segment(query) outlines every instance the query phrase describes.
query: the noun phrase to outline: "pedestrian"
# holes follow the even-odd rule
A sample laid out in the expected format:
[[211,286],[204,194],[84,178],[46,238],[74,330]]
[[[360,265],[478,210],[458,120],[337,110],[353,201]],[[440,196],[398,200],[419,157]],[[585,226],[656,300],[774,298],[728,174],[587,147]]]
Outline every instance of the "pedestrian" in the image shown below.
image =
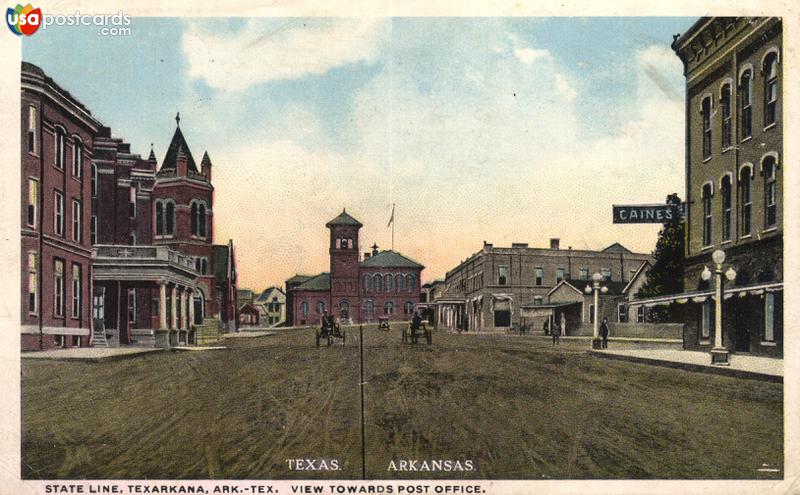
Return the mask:
[[600,332],[602,339],[602,348],[604,349],[608,348],[608,339],[609,331],[608,322],[607,318],[603,318],[600,328]]
[[549,335],[549,318],[544,321],[543,326],[544,335],[546,336]]
[[[557,324],[555,324],[551,330],[553,345],[559,344],[560,346],[560,337],[562,328]],[[562,315],[562,324],[563,322],[563,313]]]

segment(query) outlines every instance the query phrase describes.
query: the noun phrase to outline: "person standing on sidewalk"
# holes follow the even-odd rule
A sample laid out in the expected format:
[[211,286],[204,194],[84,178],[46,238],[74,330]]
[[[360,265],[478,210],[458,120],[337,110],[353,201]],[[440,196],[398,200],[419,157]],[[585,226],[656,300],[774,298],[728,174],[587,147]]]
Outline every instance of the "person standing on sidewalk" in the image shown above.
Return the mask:
[[602,339],[602,348],[607,350],[608,346],[608,339],[609,331],[608,322],[607,318],[603,318],[600,328],[600,332]]

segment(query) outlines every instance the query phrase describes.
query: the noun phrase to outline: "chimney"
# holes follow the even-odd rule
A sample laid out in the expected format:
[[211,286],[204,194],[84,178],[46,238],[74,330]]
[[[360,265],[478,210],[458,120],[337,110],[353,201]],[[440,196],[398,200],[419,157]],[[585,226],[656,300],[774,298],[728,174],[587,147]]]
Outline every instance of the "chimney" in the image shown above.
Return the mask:
[[528,248],[528,243],[512,243],[512,248]]
[[489,251],[493,248],[493,244],[488,242],[484,241],[483,246],[484,251]]
[[366,252],[365,251],[364,256],[365,261],[366,259],[370,258],[371,254],[370,252]]
[[557,250],[560,248],[560,239],[558,238],[551,238],[550,241],[550,249]]

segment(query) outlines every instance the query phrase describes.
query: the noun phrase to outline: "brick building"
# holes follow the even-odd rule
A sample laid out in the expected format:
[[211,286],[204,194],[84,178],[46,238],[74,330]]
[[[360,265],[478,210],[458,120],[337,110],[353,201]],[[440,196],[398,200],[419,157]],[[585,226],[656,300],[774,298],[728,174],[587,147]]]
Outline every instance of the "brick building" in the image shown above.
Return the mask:
[[147,160],[131,152],[129,144],[111,135],[111,130],[92,117],[89,111],[32,64],[22,63],[23,146],[22,159],[23,198],[22,239],[23,254],[22,267],[23,286],[22,343],[23,350],[92,345],[169,345],[193,340],[195,327],[219,319],[222,327],[235,328],[235,263],[232,244],[213,246],[213,188],[211,184],[211,160],[204,155],[199,171],[178,125],[160,169],[152,149]]
[[325,225],[330,231],[329,251],[330,261],[330,271],[312,277],[297,275],[286,281],[287,293],[287,320],[295,325],[317,324],[322,313],[326,310],[346,321],[370,323],[384,317],[390,320],[409,320],[420,300],[420,283],[423,266],[397,252],[390,250],[379,251],[378,246],[374,244],[371,252],[367,252],[361,257],[359,249],[359,231],[363,224],[344,211]]
[[[643,264],[650,260],[650,255],[632,252],[620,244],[616,243],[600,251],[561,249],[559,239],[551,239],[550,248],[531,248],[525,243],[515,243],[510,247],[497,247],[485,242],[483,248],[446,273],[443,293],[436,295],[436,322],[443,327],[474,331],[504,330],[522,323],[523,308],[549,305],[554,288],[563,282],[569,290],[578,291],[575,308],[570,312],[572,326],[589,322],[590,308],[582,305],[584,288],[593,273],[601,273],[605,286],[616,290],[615,295],[621,295],[623,289],[639,271]],[[608,307],[613,314],[615,305],[609,302]]]
[[701,275],[706,267],[713,271],[712,252],[722,250],[726,255],[725,266],[735,269],[735,279],[724,284],[722,341],[728,351],[782,357],[783,335],[783,265],[782,62],[782,21],[778,18],[708,17],[699,19],[687,32],[675,38],[671,46],[683,63],[686,82],[686,238],[684,294],[650,299],[647,304],[683,304],[685,316],[684,347],[696,350],[710,350],[715,340],[715,307],[713,281],[705,281]]

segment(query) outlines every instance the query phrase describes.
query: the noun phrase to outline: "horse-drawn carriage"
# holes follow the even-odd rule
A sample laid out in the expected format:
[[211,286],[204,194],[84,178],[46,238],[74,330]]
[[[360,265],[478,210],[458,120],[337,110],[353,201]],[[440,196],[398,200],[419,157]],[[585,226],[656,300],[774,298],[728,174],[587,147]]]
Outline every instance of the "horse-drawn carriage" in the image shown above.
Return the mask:
[[334,338],[341,339],[343,346],[346,341],[346,331],[342,329],[340,324],[338,322],[329,327],[323,326],[316,329],[316,346],[319,347],[321,341],[326,340],[328,346],[332,345]]
[[402,331],[402,342],[403,344],[411,342],[413,344],[417,344],[419,339],[424,337],[428,345],[432,343],[432,332],[425,323],[420,323],[417,329],[414,329],[413,323],[409,323],[408,326],[404,327]]

